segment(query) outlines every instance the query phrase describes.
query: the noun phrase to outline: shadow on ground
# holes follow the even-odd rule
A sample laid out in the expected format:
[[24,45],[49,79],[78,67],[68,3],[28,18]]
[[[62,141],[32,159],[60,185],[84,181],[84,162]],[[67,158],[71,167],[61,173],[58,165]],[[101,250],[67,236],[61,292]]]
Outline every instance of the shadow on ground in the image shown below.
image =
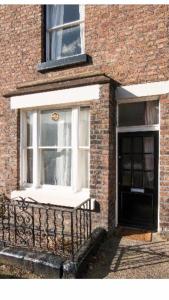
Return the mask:
[[15,277],[10,275],[0,275],[0,279],[21,279],[19,277]]
[[124,238],[116,237],[111,234],[104,242],[100,247],[97,254],[90,258],[88,271],[86,273],[82,274],[82,278],[147,278],[169,278],[169,242],[167,241],[148,242],[132,241],[128,239]]

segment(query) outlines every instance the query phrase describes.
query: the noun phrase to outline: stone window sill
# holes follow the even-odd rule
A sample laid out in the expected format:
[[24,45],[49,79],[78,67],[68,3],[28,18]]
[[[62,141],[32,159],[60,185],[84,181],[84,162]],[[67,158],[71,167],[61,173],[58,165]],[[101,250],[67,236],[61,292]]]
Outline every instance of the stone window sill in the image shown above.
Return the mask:
[[[11,196],[11,198],[23,197],[24,198],[31,198],[40,203],[52,204],[61,206],[70,207],[75,207],[79,205],[83,202],[89,199],[89,190],[85,189],[79,192],[74,193],[70,188],[60,187],[55,189],[47,188],[35,188],[31,187],[23,190],[16,190],[12,191]],[[91,199],[91,210],[95,209],[95,199]]]
[[88,55],[84,54],[80,54],[80,55],[73,56],[60,59],[56,60],[47,61],[39,64],[37,66],[37,71],[42,72],[50,71],[51,70],[61,68],[68,67],[74,65],[87,63],[88,61]]

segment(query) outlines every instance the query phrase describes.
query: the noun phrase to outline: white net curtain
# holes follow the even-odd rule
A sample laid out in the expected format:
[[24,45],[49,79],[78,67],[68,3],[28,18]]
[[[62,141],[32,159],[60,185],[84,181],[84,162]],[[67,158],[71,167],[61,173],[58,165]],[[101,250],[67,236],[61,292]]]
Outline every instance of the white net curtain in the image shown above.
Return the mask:
[[59,113],[59,121],[53,121],[51,117],[53,111],[47,111],[41,112],[41,146],[46,148],[41,148],[41,183],[44,184],[56,185],[67,186],[71,185],[71,125],[71,110],[57,112]]
[[158,124],[159,120],[158,119],[159,112],[158,111],[158,101],[147,101],[149,102],[145,102],[145,125],[149,125]]

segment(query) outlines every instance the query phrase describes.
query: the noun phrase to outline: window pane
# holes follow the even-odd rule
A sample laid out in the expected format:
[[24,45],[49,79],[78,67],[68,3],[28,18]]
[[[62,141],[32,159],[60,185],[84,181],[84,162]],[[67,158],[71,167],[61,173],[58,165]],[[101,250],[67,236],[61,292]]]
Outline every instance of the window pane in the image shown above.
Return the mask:
[[80,25],[74,27],[57,30],[55,30],[49,33],[50,52],[49,50],[50,55],[49,56],[51,60],[55,60],[64,57],[80,54],[81,52],[81,46],[80,29]]
[[143,160],[142,155],[134,155],[133,158],[133,169],[136,170],[142,170],[143,168]]
[[64,23],[66,23],[76,21],[80,19],[79,9],[79,5],[64,5]]
[[46,8],[46,23],[47,29],[60,25],[64,24],[63,23],[64,11],[64,5],[47,5]]
[[[40,145],[43,146],[71,146],[71,110],[59,111],[61,110],[55,111],[57,110],[52,110],[48,111],[43,111],[42,110],[40,119],[41,133],[41,140]],[[53,118],[54,114],[56,117],[55,121]]]
[[88,146],[89,144],[89,109],[85,108],[81,108],[80,111],[79,129],[79,146]]
[[144,187],[147,188],[153,188],[154,186],[154,172],[145,172],[144,175]]
[[33,183],[33,149],[27,149],[27,183]]
[[76,21],[80,19],[79,9],[79,5],[47,5],[46,12],[46,17],[47,29],[49,29],[56,26],[71,22]]
[[55,30],[49,33],[49,40],[50,46],[49,53],[49,57],[51,60],[55,60],[61,58],[80,54],[81,52],[81,46],[80,29],[80,25],[74,27],[57,30]]
[[131,151],[131,138],[123,138],[122,141],[122,152],[125,153],[130,153]]
[[152,137],[144,137],[144,152],[147,153],[153,153],[154,151],[154,138]]
[[133,148],[133,153],[142,153],[143,149],[143,141],[142,137],[134,137],[133,140],[133,146],[132,144]]
[[138,171],[134,171],[133,181],[133,185],[134,187],[138,187],[139,188],[140,186],[140,189],[143,185],[143,174],[140,170],[140,172]]
[[70,28],[67,28],[63,29],[62,34],[63,34],[62,39],[62,48],[61,57],[72,56],[72,55],[76,55],[81,53],[81,47],[80,30],[80,25]]
[[89,169],[88,171],[89,161],[89,154],[87,150],[80,150],[80,160],[79,158],[80,163],[79,167],[80,173],[81,184],[81,188],[88,188],[88,177]]
[[62,30],[55,30],[49,33],[49,59],[51,60],[55,60],[59,58],[61,58],[62,41]]
[[71,184],[71,150],[67,149],[57,150],[50,149],[46,150],[41,150],[41,184],[59,185],[64,186],[70,186]]
[[129,103],[119,104],[119,126],[128,126],[147,125],[158,124],[159,122],[159,116],[158,101],[143,101],[145,102]]
[[132,103],[120,104],[119,107],[119,126],[129,126],[144,125],[145,122],[144,119],[145,104],[144,102],[140,102],[138,103]]
[[129,155],[123,155],[122,161],[122,165],[123,169],[131,169],[131,156]]
[[159,102],[157,101],[148,101],[150,102],[146,102],[145,119],[145,124],[147,125],[158,124],[159,122]]
[[32,136],[33,120],[33,113],[31,112],[27,112],[27,146],[32,146]]
[[122,181],[122,185],[127,186],[131,186],[131,172],[129,171],[123,171]]
[[144,155],[145,163],[145,170],[149,170],[150,171],[154,170],[154,155],[149,154],[145,154],[147,155]]

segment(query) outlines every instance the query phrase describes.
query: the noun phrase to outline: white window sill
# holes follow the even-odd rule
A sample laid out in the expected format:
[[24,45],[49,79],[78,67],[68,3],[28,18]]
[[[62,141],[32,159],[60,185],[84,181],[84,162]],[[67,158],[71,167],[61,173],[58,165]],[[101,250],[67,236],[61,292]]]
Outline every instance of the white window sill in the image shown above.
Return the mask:
[[[25,198],[29,197],[40,203],[52,204],[60,206],[71,207],[76,207],[86,200],[89,199],[89,190],[83,190],[79,192],[74,193],[70,187],[60,187],[53,189],[45,187],[46,188],[37,188],[37,189],[30,187],[32,188],[27,188],[23,190],[15,190],[11,192],[11,198],[21,197]],[[93,210],[95,207],[95,199],[91,199],[91,209]]]

